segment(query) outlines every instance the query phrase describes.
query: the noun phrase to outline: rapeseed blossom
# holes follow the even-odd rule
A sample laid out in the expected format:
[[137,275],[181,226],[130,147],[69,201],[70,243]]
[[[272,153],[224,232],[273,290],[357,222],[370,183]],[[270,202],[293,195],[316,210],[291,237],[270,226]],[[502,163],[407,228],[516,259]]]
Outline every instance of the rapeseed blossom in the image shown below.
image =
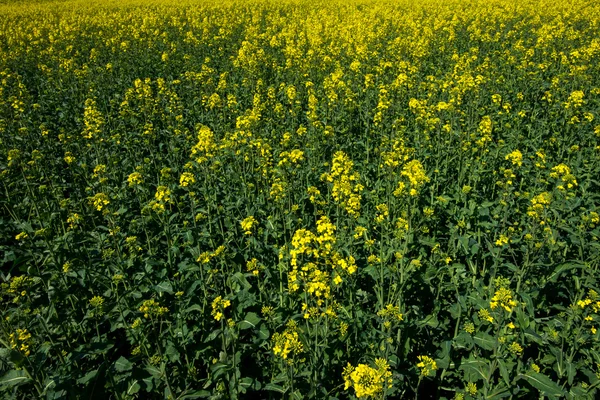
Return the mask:
[[355,390],[357,398],[373,398],[378,397],[383,393],[386,388],[392,388],[393,384],[392,375],[388,362],[382,358],[375,359],[375,367],[371,367],[366,364],[359,364],[355,367],[348,363],[343,372],[343,377],[345,385],[344,388],[346,390],[351,387]]

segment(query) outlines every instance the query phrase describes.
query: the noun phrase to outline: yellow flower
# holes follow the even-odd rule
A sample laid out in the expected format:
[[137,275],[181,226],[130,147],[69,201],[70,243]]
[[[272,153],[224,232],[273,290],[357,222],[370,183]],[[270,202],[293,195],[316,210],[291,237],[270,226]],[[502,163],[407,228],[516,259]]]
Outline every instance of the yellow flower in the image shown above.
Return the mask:
[[75,157],[73,156],[71,152],[65,152],[64,159],[64,160],[67,164],[71,164],[75,161]]
[[393,320],[398,321],[398,322],[403,320],[403,315],[400,311],[399,306],[395,306],[391,304],[387,304],[385,308],[382,309],[377,312],[377,315],[385,319],[389,319]]
[[17,329],[15,333],[10,333],[9,338],[10,344],[12,349],[16,349],[20,351],[26,357],[30,355],[30,348],[33,343],[32,335],[25,329]]
[[516,342],[514,342],[509,345],[509,349],[511,352],[512,353],[518,356],[519,355],[521,355],[523,351],[523,347],[519,344]]
[[195,178],[193,174],[189,172],[185,172],[181,175],[180,180],[180,186],[185,187],[186,187],[196,182]]
[[393,383],[392,376],[389,365],[385,359],[379,358],[375,360],[375,368],[369,366],[365,364],[359,364],[355,367],[348,363],[344,370],[342,375],[345,383],[345,390],[351,387],[353,387],[358,398],[373,398],[380,397],[386,387],[391,388]]
[[464,328],[465,331],[470,334],[474,333],[475,329],[475,327],[473,323],[469,322],[467,323],[465,323]]
[[477,386],[475,383],[471,382],[469,382],[466,386],[465,391],[472,396],[475,396],[477,393]]
[[437,365],[436,361],[431,358],[428,356],[418,356],[419,361],[420,361],[417,365],[417,366],[420,370],[420,374],[423,376],[429,376],[438,368]]
[[158,201],[167,203],[171,201],[171,192],[169,188],[165,186],[158,186],[156,190],[155,197],[156,200]]
[[505,245],[509,243],[510,241],[510,240],[506,235],[502,234],[501,234],[497,241],[496,239],[496,241],[495,244],[500,247]]
[[301,354],[304,350],[303,344],[300,340],[296,323],[291,319],[287,324],[286,329],[281,333],[277,332],[272,336],[273,353],[277,356],[291,364],[293,362],[293,358]]
[[490,323],[493,323],[494,320],[492,316],[490,315],[488,310],[486,309],[481,309],[478,313],[479,317],[483,320],[484,320]]
[[106,206],[110,203],[109,197],[105,194],[103,193],[98,193],[88,199],[89,201],[96,210],[100,211]]
[[230,306],[231,304],[230,300],[224,299],[223,300],[221,296],[217,296],[212,302],[212,310],[211,314],[216,321],[220,321],[224,316],[223,312],[226,308]]
[[147,319],[161,316],[165,314],[169,311],[167,307],[163,307],[157,302],[153,299],[151,299],[143,302],[141,306],[139,307],[139,311],[143,313],[145,318]]
[[505,159],[511,161],[512,164],[520,167],[522,164],[523,157],[522,153],[518,150],[514,150],[514,151],[505,156]]
[[249,216],[240,222],[240,224],[246,235],[251,235],[253,227],[257,224],[257,220],[253,216]]
[[490,303],[490,307],[492,310],[499,306],[508,312],[511,312],[514,307],[519,304],[512,298],[512,293],[509,289],[502,287],[497,290],[492,298]]
[[128,182],[129,187],[135,186],[139,185],[143,183],[143,177],[141,173],[138,172],[134,172],[129,175],[127,180]]
[[15,236],[15,239],[18,240],[23,240],[27,238],[28,238],[28,234],[25,232],[21,232]]
[[101,296],[94,296],[89,302],[92,307],[96,308],[100,308],[103,306],[104,302],[104,298]]

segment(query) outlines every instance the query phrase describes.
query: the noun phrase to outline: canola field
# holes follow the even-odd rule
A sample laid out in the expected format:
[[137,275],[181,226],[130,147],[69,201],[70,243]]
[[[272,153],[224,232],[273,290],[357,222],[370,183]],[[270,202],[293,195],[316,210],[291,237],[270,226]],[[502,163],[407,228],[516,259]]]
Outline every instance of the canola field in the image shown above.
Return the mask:
[[7,399],[530,399],[537,398],[596,399],[600,380],[600,3],[590,0],[509,0],[193,1],[189,0],[61,1],[7,0],[0,3],[0,398]]

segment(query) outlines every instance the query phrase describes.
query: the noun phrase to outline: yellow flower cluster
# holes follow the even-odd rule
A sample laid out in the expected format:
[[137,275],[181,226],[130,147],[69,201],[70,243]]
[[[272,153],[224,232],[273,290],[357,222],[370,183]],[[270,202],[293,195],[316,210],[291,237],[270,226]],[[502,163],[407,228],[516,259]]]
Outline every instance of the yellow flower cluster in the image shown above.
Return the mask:
[[[570,168],[564,164],[559,164],[551,169],[550,177],[556,179],[560,179],[561,183],[557,185],[557,189],[561,191],[569,190],[574,188],[578,185],[577,181],[575,177],[571,172]],[[566,189],[565,188],[564,184],[566,185]]]
[[277,356],[285,360],[290,364],[294,362],[294,357],[301,355],[304,350],[304,347],[300,339],[298,332],[298,328],[294,320],[290,320],[287,324],[286,329],[281,333],[277,332],[273,334],[272,340],[273,348],[273,353]]
[[466,385],[465,390],[469,395],[474,396],[477,394],[477,386],[475,383],[471,382],[470,382]]
[[167,203],[171,201],[171,192],[169,188],[165,186],[158,186],[155,193],[155,198],[157,201]]
[[33,282],[33,279],[26,275],[19,276],[15,276],[11,278],[10,284],[2,283],[2,289],[8,293],[14,296],[13,300],[14,304],[18,302],[20,298],[26,296],[28,292],[27,291]]
[[65,152],[63,160],[68,164],[72,164],[75,160],[75,158],[71,152]]
[[576,91],[573,91],[569,96],[569,97],[566,102],[563,103],[564,108],[567,109],[572,109],[579,108],[583,105],[584,101],[584,92],[580,90]]
[[350,215],[356,218],[360,217],[361,202],[361,193],[364,188],[359,182],[360,176],[358,172],[352,170],[354,164],[344,152],[338,150],[333,157],[331,171],[322,175],[321,179],[333,184],[332,191],[332,196],[336,202],[342,206]]
[[143,177],[141,173],[137,172],[134,172],[129,175],[127,180],[129,187],[137,186],[142,184],[143,182]]
[[520,166],[518,167],[522,166],[523,158],[522,154],[519,150],[515,150],[507,155],[506,155],[505,159],[510,161],[513,165]]
[[257,224],[257,220],[253,216],[249,216],[240,222],[241,227],[245,234],[246,235],[251,235],[252,233],[253,227]]
[[420,370],[420,374],[423,376],[429,376],[433,374],[435,370],[437,370],[438,367],[436,361],[431,358],[428,356],[418,356],[419,362],[417,366]]
[[479,132],[481,133],[481,137],[475,142],[477,146],[482,148],[488,143],[492,141],[492,130],[493,126],[491,118],[488,116],[484,116],[479,124]]
[[104,298],[101,296],[95,296],[91,298],[89,302],[92,307],[97,308],[102,308],[104,303]]
[[501,234],[495,243],[497,247],[498,246],[501,247],[509,243],[510,241],[509,237],[503,234]]
[[247,271],[251,272],[254,276],[258,276],[261,270],[265,267],[261,265],[256,258],[254,258],[246,262]]
[[512,312],[512,309],[518,305],[517,301],[513,299],[511,290],[504,287],[502,287],[497,290],[492,298],[490,303],[490,307],[492,310],[498,307],[502,308],[508,312]]
[[552,195],[548,192],[544,192],[540,194],[533,197],[531,201],[531,205],[528,209],[527,214],[531,217],[539,220],[543,217],[544,209],[550,204],[552,199]]
[[403,139],[400,138],[393,141],[391,151],[382,151],[381,154],[382,163],[379,168],[385,166],[393,169],[405,163],[413,152],[413,149],[406,147]]
[[230,300],[224,299],[220,296],[217,296],[212,302],[212,309],[211,314],[216,321],[220,321],[224,316],[224,312],[226,308],[230,307],[231,303]]
[[486,321],[490,323],[492,323],[494,322],[494,318],[492,317],[487,309],[481,309],[480,311],[479,309],[478,315],[481,320]]
[[392,374],[388,362],[382,358],[375,359],[375,367],[371,367],[366,364],[359,364],[355,367],[348,363],[344,370],[342,375],[345,383],[345,390],[351,387],[354,388],[357,398],[373,398],[380,397],[386,388],[393,388]]
[[69,225],[69,229],[73,229],[78,226],[82,219],[80,215],[76,213],[72,213],[74,214],[70,214],[67,218],[67,222]]
[[94,99],[88,99],[85,101],[84,116],[84,124],[83,137],[87,139],[91,139],[98,136],[100,134],[102,125],[104,124],[104,119],[101,114],[97,109],[96,103]]
[[278,164],[279,167],[284,166],[290,165],[294,165],[304,160],[304,152],[298,149],[295,149],[291,151],[284,151],[279,154],[280,160]]
[[299,290],[302,282],[305,286],[306,292],[317,299],[317,304],[321,305],[323,298],[329,298],[331,290],[331,273],[324,270],[320,264],[331,267],[335,272],[333,280],[334,285],[339,285],[342,281],[341,273],[354,274],[357,268],[355,260],[352,256],[344,257],[333,249],[337,239],[335,235],[336,227],[325,215],[317,221],[317,234],[305,229],[300,229],[295,232],[292,241],[292,248],[290,252],[290,263],[292,267],[288,274],[288,289],[292,292]]
[[221,245],[213,252],[204,252],[200,254],[196,261],[201,263],[204,264],[208,264],[213,258],[217,257],[222,254],[225,250],[225,246]]
[[106,167],[104,164],[100,164],[96,166],[93,171],[93,177],[99,177],[105,174],[106,172]]
[[180,186],[185,187],[186,187],[196,182],[195,178],[193,174],[189,172],[183,172],[180,178]]
[[139,311],[144,314],[144,318],[148,319],[161,316],[165,314],[169,311],[167,307],[161,306],[154,298],[149,300],[145,300],[139,308]]
[[396,321],[403,321],[403,315],[400,311],[399,306],[395,306],[391,304],[387,304],[385,308],[382,309],[377,312],[377,315],[385,319]]
[[518,343],[516,342],[512,342],[508,347],[509,351],[515,355],[519,356],[520,355],[521,355],[523,351],[523,347]]
[[198,163],[202,163],[206,161],[210,158],[214,156],[214,153],[217,149],[217,147],[214,134],[211,129],[206,126],[202,125],[197,125],[196,129],[198,133],[197,136],[198,140],[197,144],[193,146],[191,151],[191,155]]
[[89,198],[88,199],[91,204],[96,210],[100,211],[106,206],[110,203],[109,197],[104,193],[98,193],[93,196]]
[[375,222],[379,224],[386,220],[389,215],[389,209],[387,205],[388,204],[383,203],[376,206],[376,209],[377,213],[375,217]]
[[419,189],[430,180],[426,173],[424,168],[420,161],[416,160],[412,160],[403,166],[400,175],[408,179],[408,185],[403,181],[399,181],[397,189],[393,192],[394,196],[398,197],[404,194],[407,188],[410,196],[415,196],[419,193]]
[[16,349],[20,351],[26,357],[30,355],[31,351],[30,349],[33,344],[33,341],[31,333],[29,333],[27,329],[17,329],[17,331],[9,335],[9,339],[10,343],[12,349]]

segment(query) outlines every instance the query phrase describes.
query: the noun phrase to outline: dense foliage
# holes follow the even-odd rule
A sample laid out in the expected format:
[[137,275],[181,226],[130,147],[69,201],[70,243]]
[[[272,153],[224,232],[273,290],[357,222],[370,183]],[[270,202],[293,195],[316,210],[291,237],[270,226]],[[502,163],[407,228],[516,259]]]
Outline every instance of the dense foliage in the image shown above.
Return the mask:
[[600,158],[600,3],[591,0],[343,1],[124,1],[5,1],[0,6],[0,265],[1,269],[0,392],[2,398],[190,399],[195,398],[413,398],[480,399],[556,397],[594,399],[600,384],[599,189]]

